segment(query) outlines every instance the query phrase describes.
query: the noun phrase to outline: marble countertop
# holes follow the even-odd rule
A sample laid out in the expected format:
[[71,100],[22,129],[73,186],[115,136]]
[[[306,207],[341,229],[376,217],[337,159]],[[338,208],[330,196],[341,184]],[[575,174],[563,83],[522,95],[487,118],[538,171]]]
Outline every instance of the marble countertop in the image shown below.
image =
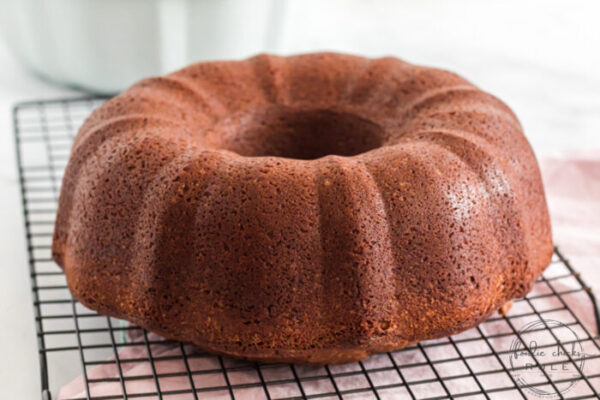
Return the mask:
[[[318,50],[333,50],[374,56],[394,55],[415,63],[446,68],[467,77],[479,86],[503,99],[517,114],[538,157],[543,158],[577,150],[600,149],[600,27],[596,20],[600,12],[600,3],[580,1],[509,1],[492,3],[477,1],[397,1],[333,0],[328,2],[289,0],[280,53],[285,54]],[[15,165],[11,107],[18,101],[79,95],[74,91],[56,87],[33,76],[15,60],[0,39],[0,194],[0,266],[1,270],[0,335],[0,392],[4,399],[39,399],[39,369],[20,199]]]

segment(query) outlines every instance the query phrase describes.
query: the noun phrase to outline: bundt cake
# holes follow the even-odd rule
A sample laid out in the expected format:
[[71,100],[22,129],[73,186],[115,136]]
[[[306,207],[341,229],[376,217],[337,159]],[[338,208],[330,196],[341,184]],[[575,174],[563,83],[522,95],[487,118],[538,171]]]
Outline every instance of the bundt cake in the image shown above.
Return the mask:
[[548,212],[537,162],[516,117],[505,104],[451,72],[412,65],[394,58],[371,59],[341,54],[322,53],[287,57],[260,55],[244,61],[199,63],[165,76],[143,80],[94,111],[77,134],[63,181],[53,241],[53,257],[64,270],[72,294],[85,305],[101,313],[126,319],[171,339],[189,342],[214,353],[267,362],[343,363],[361,359],[372,353],[395,350],[419,341],[449,335],[473,327],[513,298],[524,296],[550,260],[553,249]]

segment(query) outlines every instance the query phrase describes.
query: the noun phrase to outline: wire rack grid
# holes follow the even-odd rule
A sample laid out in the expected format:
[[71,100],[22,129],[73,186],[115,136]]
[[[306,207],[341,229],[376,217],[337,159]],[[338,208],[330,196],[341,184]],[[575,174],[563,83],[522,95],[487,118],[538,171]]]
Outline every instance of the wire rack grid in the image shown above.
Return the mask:
[[[476,328],[447,338],[422,342],[393,353],[375,355],[361,362],[340,366],[308,366],[243,362],[205,353],[191,346],[164,340],[120,320],[100,315],[86,308],[70,295],[63,273],[51,259],[51,239],[59,189],[73,139],[78,128],[91,111],[103,103],[104,98],[81,98],[20,103],[14,107],[14,127],[28,250],[41,373],[42,398],[48,400],[57,397],[61,387],[70,382],[81,389],[76,399],[158,398],[163,399],[237,398],[270,399],[334,398],[345,399],[426,399],[449,398],[490,399],[523,398],[600,398],[600,346],[598,336],[591,333],[574,310],[576,305],[587,303],[598,325],[598,307],[592,292],[557,248],[551,264],[526,298],[516,300],[507,316],[496,314]],[[515,365],[516,351],[524,351],[530,362],[526,365]],[[544,350],[558,349],[559,356],[548,359],[539,353]],[[555,373],[556,367],[566,368],[570,374]],[[108,376],[98,372],[110,370]],[[535,342],[527,336],[535,334]],[[166,362],[172,369],[164,369]]]

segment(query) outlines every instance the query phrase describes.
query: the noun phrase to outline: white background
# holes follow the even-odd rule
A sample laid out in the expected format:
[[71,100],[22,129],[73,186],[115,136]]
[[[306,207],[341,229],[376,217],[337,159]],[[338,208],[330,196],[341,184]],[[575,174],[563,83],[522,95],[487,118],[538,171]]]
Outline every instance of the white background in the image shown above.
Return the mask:
[[[373,56],[394,55],[415,63],[441,67],[457,72],[507,102],[520,118],[536,153],[540,158],[580,149],[600,148],[600,1],[506,1],[498,2],[476,1],[422,1],[296,0],[287,2],[284,32],[279,45],[282,54],[320,50],[335,50]],[[13,57],[0,40],[0,341],[0,397],[8,399],[35,399],[40,397],[38,362],[20,202],[17,183],[12,132],[11,109],[16,101],[72,95],[76,92],[54,87],[33,77]]]

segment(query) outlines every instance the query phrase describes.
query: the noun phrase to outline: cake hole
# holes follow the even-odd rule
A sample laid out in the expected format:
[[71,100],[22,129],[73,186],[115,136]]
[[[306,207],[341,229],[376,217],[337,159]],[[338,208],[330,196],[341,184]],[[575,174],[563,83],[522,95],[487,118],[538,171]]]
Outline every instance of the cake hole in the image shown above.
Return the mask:
[[248,157],[273,156],[306,160],[312,160],[329,155],[352,156],[383,146],[384,131],[379,125],[353,114],[328,110],[305,110],[301,111],[279,107],[227,119],[208,133],[208,140],[220,147]]

